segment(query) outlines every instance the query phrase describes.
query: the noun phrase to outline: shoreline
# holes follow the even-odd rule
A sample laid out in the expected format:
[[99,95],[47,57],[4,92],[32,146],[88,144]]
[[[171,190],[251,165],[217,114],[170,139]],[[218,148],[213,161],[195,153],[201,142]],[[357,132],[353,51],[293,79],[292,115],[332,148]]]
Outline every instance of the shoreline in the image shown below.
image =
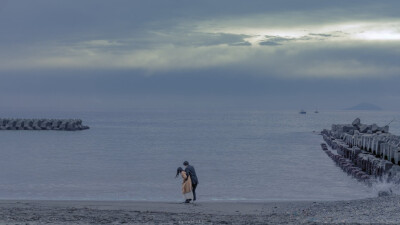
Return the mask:
[[272,202],[202,202],[187,204],[172,202],[119,201],[83,201],[67,200],[63,201],[53,200],[0,200],[0,224],[72,224],[321,224],[325,223],[332,224],[368,224],[372,223],[385,224],[397,224],[400,219],[400,196],[393,195],[389,196],[345,201],[306,201]]

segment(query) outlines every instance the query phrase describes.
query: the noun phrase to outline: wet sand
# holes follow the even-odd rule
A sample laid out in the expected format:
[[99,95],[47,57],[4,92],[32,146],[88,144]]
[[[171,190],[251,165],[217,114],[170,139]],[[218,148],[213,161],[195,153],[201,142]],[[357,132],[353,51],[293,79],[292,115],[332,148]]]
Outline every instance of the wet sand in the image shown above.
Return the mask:
[[400,224],[400,196],[391,196],[359,200],[328,202],[277,202],[255,203],[231,202],[200,202],[192,204],[187,204],[167,202],[97,201],[18,201],[4,200],[0,201],[0,224]]

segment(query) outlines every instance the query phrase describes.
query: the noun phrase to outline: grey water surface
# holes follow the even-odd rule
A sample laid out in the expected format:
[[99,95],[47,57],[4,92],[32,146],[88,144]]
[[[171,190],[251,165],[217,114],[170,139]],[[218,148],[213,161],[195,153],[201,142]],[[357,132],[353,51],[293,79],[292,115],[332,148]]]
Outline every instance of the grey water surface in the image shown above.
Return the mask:
[[[329,128],[332,123],[350,123],[356,117],[360,117],[363,122],[385,125],[398,115],[394,112],[331,111],[301,115],[294,111],[265,111],[219,110],[211,111],[140,110],[129,112],[77,112],[73,113],[1,112],[0,117],[49,118],[80,118],[92,129],[78,132],[50,131],[0,131],[0,199],[135,200],[160,201],[181,201],[181,178],[175,178],[175,170],[185,159],[195,166],[200,182],[197,191],[199,201],[226,201],[233,200],[256,201],[317,200],[331,200],[354,199],[376,196],[375,191],[342,172],[320,148],[322,138],[317,133],[324,128]],[[400,124],[395,121],[391,125],[391,131],[400,135]]]

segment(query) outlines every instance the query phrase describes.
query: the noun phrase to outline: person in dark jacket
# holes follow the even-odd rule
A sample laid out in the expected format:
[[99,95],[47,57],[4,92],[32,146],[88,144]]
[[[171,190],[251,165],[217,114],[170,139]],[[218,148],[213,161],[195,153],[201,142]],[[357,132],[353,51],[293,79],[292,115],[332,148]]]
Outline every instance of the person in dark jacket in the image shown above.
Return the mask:
[[195,170],[195,168],[193,166],[189,165],[188,161],[186,161],[182,164],[185,166],[185,171],[188,176],[190,176],[192,184],[193,200],[194,202],[196,199],[196,193],[195,191],[198,184],[199,183],[198,180]]

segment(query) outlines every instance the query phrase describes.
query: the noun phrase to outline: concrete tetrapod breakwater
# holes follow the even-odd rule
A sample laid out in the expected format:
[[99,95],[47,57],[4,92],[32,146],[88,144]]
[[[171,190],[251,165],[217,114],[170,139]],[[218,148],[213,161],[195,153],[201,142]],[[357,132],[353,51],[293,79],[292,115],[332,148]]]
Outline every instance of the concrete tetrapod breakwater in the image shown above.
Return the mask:
[[[326,152],[328,156],[334,160],[344,171],[361,180],[368,180],[386,175],[391,181],[400,182],[400,137],[389,133],[389,126],[380,127],[375,124],[369,125],[361,124],[359,117],[350,124],[333,124],[331,130],[324,129],[321,133],[326,144],[321,144],[322,149]],[[330,150],[327,145],[331,148]]]
[[75,131],[88,129],[90,127],[82,125],[82,120],[78,119],[0,119],[0,130],[52,130],[71,131]]

